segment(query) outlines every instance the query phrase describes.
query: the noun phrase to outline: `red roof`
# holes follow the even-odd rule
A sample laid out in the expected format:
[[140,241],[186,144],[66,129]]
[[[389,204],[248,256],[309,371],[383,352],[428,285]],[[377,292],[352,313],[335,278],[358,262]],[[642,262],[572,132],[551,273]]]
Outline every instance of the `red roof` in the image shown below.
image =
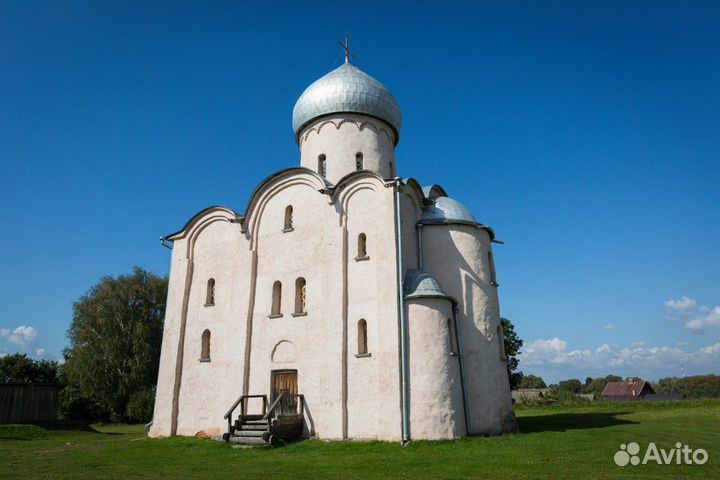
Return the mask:
[[649,393],[653,392],[652,388],[644,381],[623,381],[621,382],[608,382],[602,393],[602,396],[610,396],[635,397],[639,396],[645,387],[649,388]]

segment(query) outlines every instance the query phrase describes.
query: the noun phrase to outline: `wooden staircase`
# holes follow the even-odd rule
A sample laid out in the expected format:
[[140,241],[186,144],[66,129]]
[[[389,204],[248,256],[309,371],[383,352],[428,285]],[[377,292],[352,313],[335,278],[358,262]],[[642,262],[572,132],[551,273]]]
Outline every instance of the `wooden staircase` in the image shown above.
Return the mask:
[[[223,439],[229,443],[249,445],[274,445],[280,440],[291,440],[302,436],[304,420],[303,413],[305,406],[304,396],[300,394],[290,394],[283,390],[268,409],[268,400],[266,395],[244,395],[239,398],[223,417],[228,420],[228,431],[223,435]],[[247,413],[248,399],[262,399],[262,412],[254,414]],[[233,421],[233,413],[239,404],[241,411],[237,418]]]

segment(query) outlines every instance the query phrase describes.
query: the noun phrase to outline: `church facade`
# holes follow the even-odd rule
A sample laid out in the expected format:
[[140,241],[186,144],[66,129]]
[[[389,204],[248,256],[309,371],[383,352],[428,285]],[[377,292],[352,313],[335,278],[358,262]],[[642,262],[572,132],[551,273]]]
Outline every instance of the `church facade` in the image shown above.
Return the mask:
[[150,436],[194,435],[201,431],[217,437],[227,430],[226,413],[241,395],[265,395],[270,403],[282,391],[302,396],[303,434],[324,439],[377,439],[381,440],[446,439],[478,434],[499,434],[516,430],[507,375],[492,248],[494,233],[437,185],[423,186],[414,179],[398,177],[395,150],[401,130],[401,113],[395,98],[381,83],[347,62],[308,87],[294,106],[293,123],[301,165],[272,174],[255,189],[244,213],[216,206],[201,210],[179,231],[162,239],[172,243],[171,269],[155,408]]

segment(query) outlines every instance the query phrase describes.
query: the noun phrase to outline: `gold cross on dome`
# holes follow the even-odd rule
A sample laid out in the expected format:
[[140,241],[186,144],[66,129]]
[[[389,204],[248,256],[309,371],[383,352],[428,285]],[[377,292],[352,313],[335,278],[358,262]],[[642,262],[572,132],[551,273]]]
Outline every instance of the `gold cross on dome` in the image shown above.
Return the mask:
[[345,50],[345,63],[349,63],[350,58],[354,59],[355,55],[350,51],[349,46],[349,36],[347,33],[345,36],[345,41],[339,41],[340,46]]

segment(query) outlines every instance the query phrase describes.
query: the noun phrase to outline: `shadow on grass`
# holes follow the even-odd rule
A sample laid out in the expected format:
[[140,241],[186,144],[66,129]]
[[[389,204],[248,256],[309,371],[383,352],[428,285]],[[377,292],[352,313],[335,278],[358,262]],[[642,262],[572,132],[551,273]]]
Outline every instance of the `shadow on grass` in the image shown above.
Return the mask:
[[6,424],[0,425],[0,440],[33,440],[45,437],[50,433],[55,433],[62,432],[66,433],[71,432],[80,432],[104,435],[116,435],[117,433],[100,432],[86,423],[78,421],[69,421],[59,420],[48,422],[34,422],[18,424]]
[[637,424],[638,422],[617,418],[620,415],[624,415],[632,412],[592,412],[590,413],[573,413],[553,414],[523,417],[518,418],[520,433],[559,432],[570,430],[601,428],[622,425]]
[[42,428],[48,432],[53,431],[70,431],[94,433],[102,433],[95,429],[85,422],[68,420],[56,420],[58,421],[42,422],[33,422],[29,424]]

